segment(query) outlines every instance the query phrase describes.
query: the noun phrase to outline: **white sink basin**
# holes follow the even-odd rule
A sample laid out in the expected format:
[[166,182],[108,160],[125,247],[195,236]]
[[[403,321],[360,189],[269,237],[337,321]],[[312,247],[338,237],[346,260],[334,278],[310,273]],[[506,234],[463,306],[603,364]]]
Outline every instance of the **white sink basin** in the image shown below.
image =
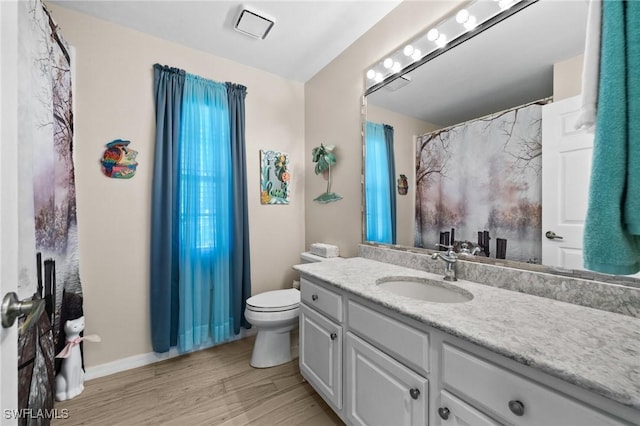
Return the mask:
[[469,292],[457,286],[445,282],[433,280],[425,278],[411,277],[385,277],[376,281],[378,287],[397,295],[425,301],[441,303],[460,303],[469,301],[473,299],[473,295]]

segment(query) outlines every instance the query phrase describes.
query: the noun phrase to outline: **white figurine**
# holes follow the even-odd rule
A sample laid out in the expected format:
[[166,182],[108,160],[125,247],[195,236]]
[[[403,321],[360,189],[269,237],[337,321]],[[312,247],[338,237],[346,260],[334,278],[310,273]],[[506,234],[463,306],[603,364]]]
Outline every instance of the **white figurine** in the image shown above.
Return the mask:
[[66,346],[55,358],[63,358],[61,368],[56,378],[56,385],[55,396],[56,400],[61,401],[73,398],[81,393],[84,389],[84,371],[82,368],[82,358],[79,344],[84,340],[97,342],[101,341],[99,337],[95,335],[81,337],[80,334],[84,329],[85,326],[84,315],[76,319],[66,321],[64,328],[66,336]]

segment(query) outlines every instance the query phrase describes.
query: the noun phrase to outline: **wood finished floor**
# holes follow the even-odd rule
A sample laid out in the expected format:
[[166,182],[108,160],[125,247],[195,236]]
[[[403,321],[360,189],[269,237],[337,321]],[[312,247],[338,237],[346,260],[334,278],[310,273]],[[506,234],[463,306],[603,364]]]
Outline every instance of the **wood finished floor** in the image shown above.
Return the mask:
[[254,337],[241,340],[86,382],[84,392],[74,399],[56,403],[55,409],[68,409],[69,417],[52,421],[52,425],[66,426],[79,425],[300,425],[322,426],[327,425],[343,425],[341,421],[299,373],[298,358],[286,364],[266,369],[254,369],[249,364]]

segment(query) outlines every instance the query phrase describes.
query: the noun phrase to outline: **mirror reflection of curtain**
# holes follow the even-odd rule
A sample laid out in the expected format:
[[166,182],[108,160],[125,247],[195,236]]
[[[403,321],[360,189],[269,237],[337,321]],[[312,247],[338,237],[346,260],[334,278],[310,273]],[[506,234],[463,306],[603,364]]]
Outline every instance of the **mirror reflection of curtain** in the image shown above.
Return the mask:
[[396,197],[394,188],[395,170],[395,163],[393,143],[394,127],[384,124],[366,122],[365,152],[365,189],[366,217],[366,241],[396,244]]

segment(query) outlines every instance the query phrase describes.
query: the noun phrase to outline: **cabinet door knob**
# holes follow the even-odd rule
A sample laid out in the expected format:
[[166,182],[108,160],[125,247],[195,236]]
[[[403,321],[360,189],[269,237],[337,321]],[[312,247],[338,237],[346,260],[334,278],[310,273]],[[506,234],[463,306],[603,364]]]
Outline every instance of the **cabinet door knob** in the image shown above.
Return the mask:
[[525,409],[524,405],[521,401],[517,400],[510,400],[508,404],[510,410],[514,415],[518,416],[522,416],[524,413]]
[[315,301],[319,300],[318,299],[318,295],[317,294],[313,294],[312,296],[312,300]]
[[337,338],[337,334],[335,333],[331,333],[330,335],[330,339],[333,340],[335,340]]
[[438,413],[440,417],[444,420],[446,420],[449,418],[450,414],[450,410],[446,407],[441,407],[438,409]]
[[420,390],[416,388],[411,388],[409,392],[412,399],[417,400],[420,394]]

